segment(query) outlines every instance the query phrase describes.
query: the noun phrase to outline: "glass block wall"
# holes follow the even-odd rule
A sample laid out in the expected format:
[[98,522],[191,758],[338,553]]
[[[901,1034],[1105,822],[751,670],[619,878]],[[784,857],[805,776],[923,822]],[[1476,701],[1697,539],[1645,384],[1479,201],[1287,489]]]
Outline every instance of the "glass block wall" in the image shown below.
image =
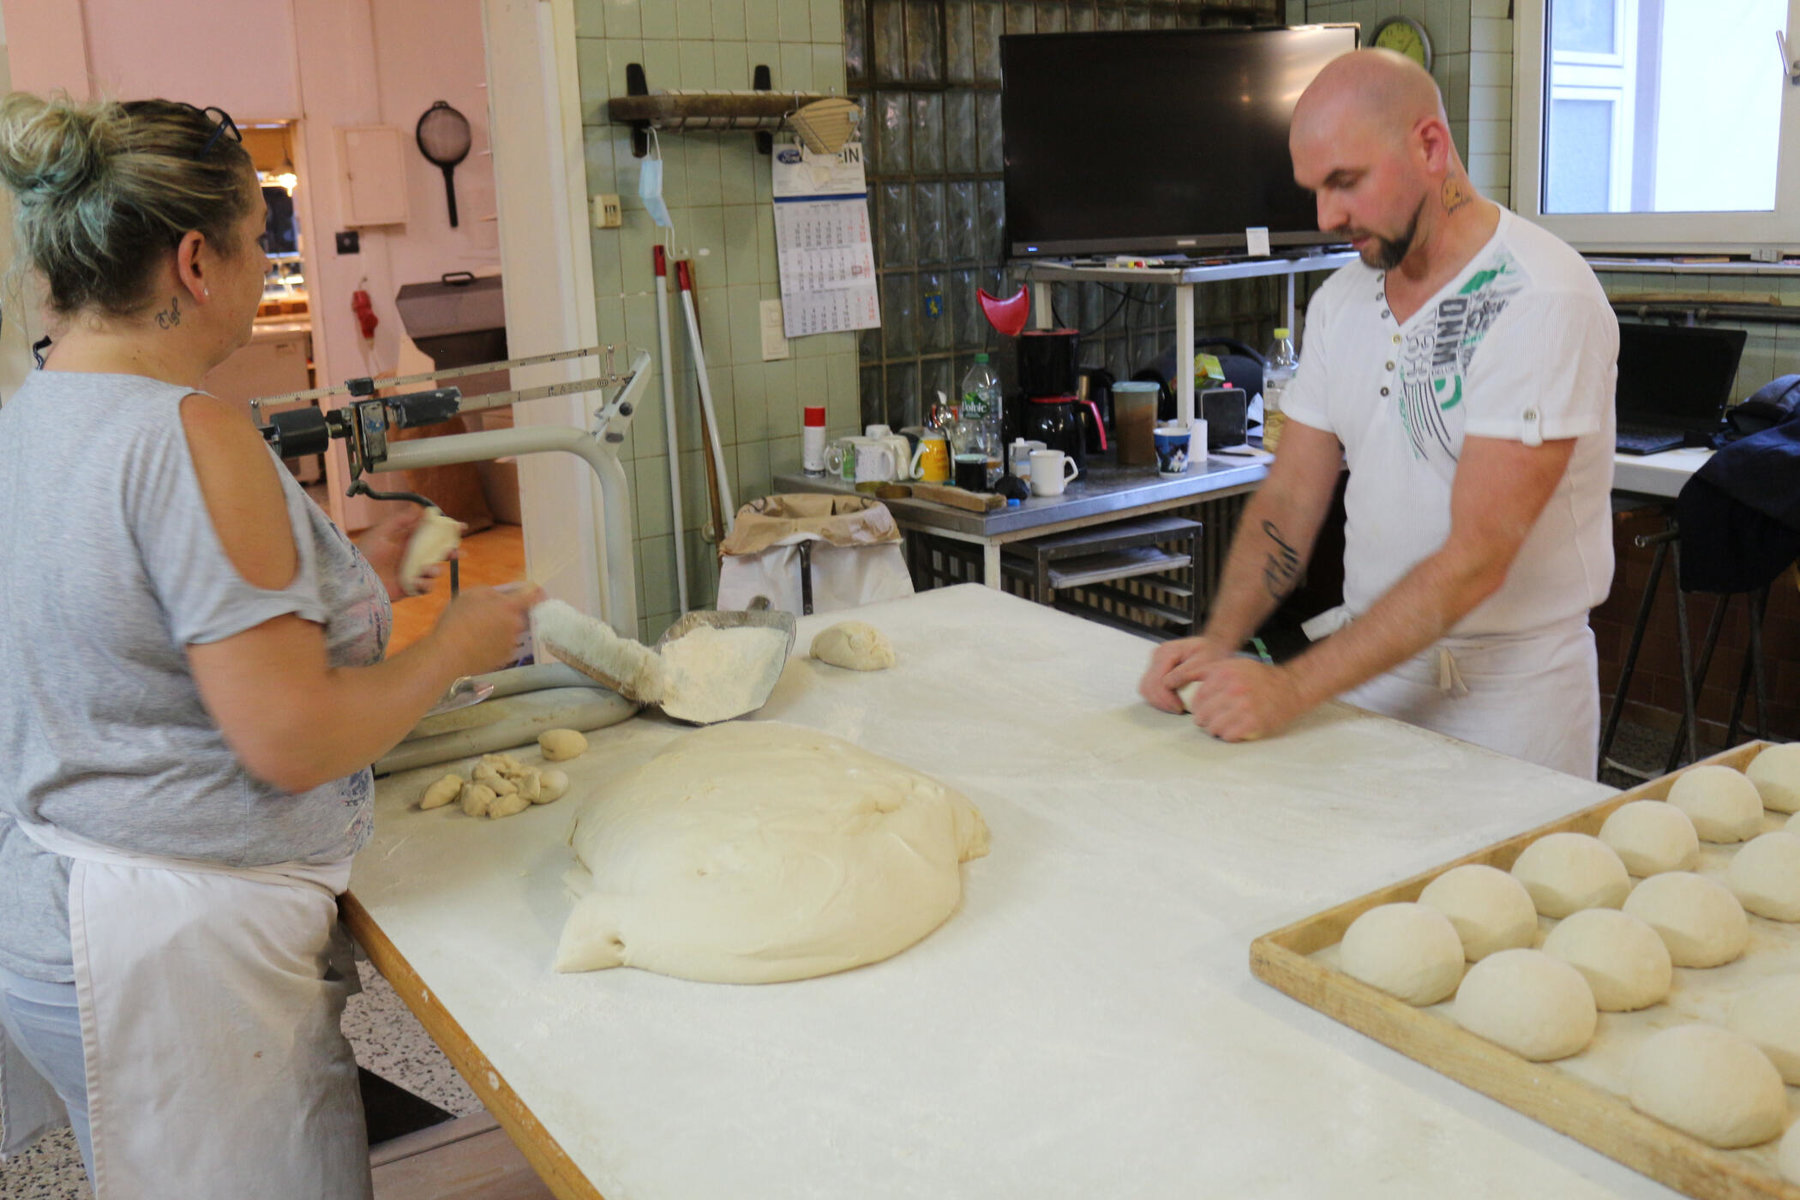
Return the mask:
[[[1004,296],[1019,286],[1004,270],[999,37],[1015,33],[1281,23],[1288,16],[1285,0],[1009,0],[844,0],[845,67],[848,89],[862,104],[883,324],[859,339],[859,389],[863,421],[917,425],[939,390],[950,396],[977,351],[991,351],[1008,392],[1013,384],[1013,355],[984,319],[976,303],[976,287]],[[1104,367],[1124,379],[1173,343],[1174,297],[1170,288],[1086,284],[1055,287],[1057,323],[1083,329],[1082,366]],[[1282,284],[1272,279],[1203,286],[1196,295],[1196,329],[1205,334],[1232,336],[1260,349],[1266,344],[1282,302]],[[1071,147],[1071,157],[1104,154],[1104,147]]]

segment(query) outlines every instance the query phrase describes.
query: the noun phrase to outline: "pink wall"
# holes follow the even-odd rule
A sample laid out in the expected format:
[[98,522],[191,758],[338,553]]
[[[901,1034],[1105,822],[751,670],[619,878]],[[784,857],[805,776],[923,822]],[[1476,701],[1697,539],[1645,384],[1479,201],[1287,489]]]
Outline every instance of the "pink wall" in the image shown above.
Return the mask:
[[[214,0],[79,0],[85,15],[88,65],[99,94],[123,98],[155,96],[221,107],[240,120],[293,119],[302,115],[295,73],[294,23],[290,0],[257,0],[223,5]],[[19,5],[16,0],[7,5],[9,18]],[[67,0],[61,0],[61,7],[76,8]]]
[[[157,95],[223,107],[240,119],[298,119],[302,186],[295,198],[302,213],[318,382],[322,385],[396,367],[403,328],[392,300],[399,286],[455,270],[490,271],[500,266],[497,234],[494,197],[480,0],[241,0],[227,8],[209,0],[5,0],[8,49],[19,89],[88,95],[93,87],[120,99]],[[405,225],[363,228],[360,255],[338,256],[333,243],[343,215],[334,127],[386,123],[404,130],[409,219]],[[449,228],[441,173],[419,154],[411,136],[419,116],[438,98],[461,110],[472,124],[473,151],[456,172],[460,227]],[[372,345],[361,338],[349,302],[358,286],[367,287],[380,322]],[[340,515],[352,528],[364,523],[365,501],[349,501]]]

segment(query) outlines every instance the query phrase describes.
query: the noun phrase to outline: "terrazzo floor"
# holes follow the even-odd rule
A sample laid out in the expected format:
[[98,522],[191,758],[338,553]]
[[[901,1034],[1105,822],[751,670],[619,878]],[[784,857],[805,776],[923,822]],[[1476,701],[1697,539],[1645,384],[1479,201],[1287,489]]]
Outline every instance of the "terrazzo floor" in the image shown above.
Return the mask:
[[[342,1027],[354,1048],[359,1065],[460,1117],[480,1110],[481,1104],[390,986],[368,962],[358,962],[364,991],[350,999]],[[0,1166],[0,1200],[89,1200],[90,1194],[75,1141],[66,1129],[41,1139],[31,1150]],[[1620,763],[1660,775],[1670,744],[1670,735],[1628,722],[1622,723],[1610,757]],[[1635,786],[1640,780],[1617,771],[1603,769],[1600,781],[1621,789]],[[1703,757],[1719,749],[1701,745]]]

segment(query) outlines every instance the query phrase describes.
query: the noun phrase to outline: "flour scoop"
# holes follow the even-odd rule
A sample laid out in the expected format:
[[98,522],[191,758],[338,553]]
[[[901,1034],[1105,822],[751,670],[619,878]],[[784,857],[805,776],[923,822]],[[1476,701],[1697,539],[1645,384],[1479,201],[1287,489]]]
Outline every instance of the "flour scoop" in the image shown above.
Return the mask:
[[691,724],[704,725],[732,719],[759,710],[770,696],[796,640],[796,622],[793,614],[777,611],[691,612],[674,622],[652,648],[616,635],[608,626],[560,601],[547,601],[533,609],[533,623],[547,650],[558,659],[628,699],[653,706],[666,715]]

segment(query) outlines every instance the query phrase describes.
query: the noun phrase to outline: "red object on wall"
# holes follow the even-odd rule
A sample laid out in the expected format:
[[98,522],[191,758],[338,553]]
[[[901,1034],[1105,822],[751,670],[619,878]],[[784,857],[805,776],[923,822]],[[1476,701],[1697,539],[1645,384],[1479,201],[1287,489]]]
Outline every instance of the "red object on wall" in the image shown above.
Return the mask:
[[978,302],[990,325],[1004,336],[1015,337],[1020,335],[1029,317],[1030,303],[1027,288],[1022,285],[1013,296],[1003,299],[992,296],[983,289],[977,288]]
[[358,319],[361,330],[361,336],[365,339],[372,339],[380,318],[374,313],[370,297],[366,290],[358,289],[352,295],[351,307]]

